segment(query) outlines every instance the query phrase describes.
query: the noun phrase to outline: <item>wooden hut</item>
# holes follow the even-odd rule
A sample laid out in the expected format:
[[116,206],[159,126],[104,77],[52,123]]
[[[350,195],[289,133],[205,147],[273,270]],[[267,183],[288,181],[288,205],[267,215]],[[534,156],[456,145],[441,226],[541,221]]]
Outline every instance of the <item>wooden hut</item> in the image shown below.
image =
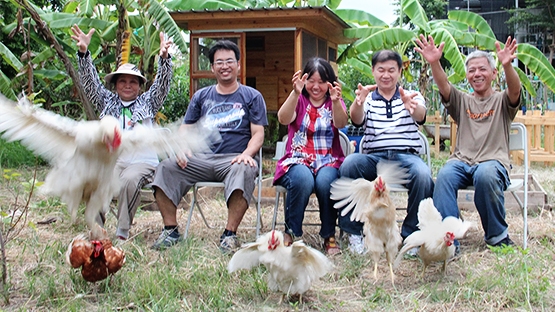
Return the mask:
[[237,43],[241,51],[241,67],[240,82],[253,87],[261,92],[265,99],[269,113],[275,113],[286,99],[292,88],[291,79],[294,72],[302,68],[310,57],[319,56],[335,64],[338,54],[337,45],[352,42],[342,34],[350,26],[326,7],[293,7],[291,8],[264,8],[233,10],[224,9],[195,11],[179,11],[170,13],[175,22],[182,28],[190,32],[190,63],[191,95],[200,88],[215,83],[208,58],[208,51],[213,41],[225,38]]

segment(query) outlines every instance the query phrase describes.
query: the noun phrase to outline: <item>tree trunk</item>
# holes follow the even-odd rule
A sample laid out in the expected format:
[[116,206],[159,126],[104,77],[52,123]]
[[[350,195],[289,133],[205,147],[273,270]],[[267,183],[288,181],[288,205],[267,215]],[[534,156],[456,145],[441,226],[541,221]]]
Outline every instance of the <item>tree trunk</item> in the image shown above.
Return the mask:
[[94,109],[86,97],[82,87],[77,73],[71,61],[63,50],[62,46],[58,42],[54,35],[40,16],[26,0],[16,0],[16,2],[24,8],[30,15],[32,19],[36,22],[39,33],[49,42],[50,42],[65,66],[66,70],[77,88],[79,97],[82,103],[87,119],[90,120],[97,119]]
[[127,26],[128,23],[126,9],[123,1],[119,1],[117,6],[118,16],[118,27],[116,33],[116,49],[115,53],[116,57],[116,68],[120,66],[122,62],[121,63],[122,55],[122,45],[124,34],[128,27]]

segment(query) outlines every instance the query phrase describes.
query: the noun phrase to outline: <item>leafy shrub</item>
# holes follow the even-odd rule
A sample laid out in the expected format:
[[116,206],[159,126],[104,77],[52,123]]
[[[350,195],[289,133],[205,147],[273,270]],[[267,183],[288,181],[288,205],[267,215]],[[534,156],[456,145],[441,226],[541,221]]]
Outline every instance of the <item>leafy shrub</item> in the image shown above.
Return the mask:
[[48,163],[41,158],[36,156],[28,150],[18,142],[7,142],[3,139],[0,139],[0,166],[7,168],[16,168],[22,166],[34,166],[38,163],[40,165],[45,165]]

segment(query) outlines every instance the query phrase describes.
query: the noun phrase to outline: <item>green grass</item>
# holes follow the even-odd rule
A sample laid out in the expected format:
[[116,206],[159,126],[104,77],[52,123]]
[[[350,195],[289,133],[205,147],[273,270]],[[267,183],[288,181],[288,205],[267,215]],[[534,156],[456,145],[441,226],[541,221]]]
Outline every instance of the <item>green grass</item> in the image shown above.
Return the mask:
[[[529,247],[526,251],[516,247],[488,249],[483,242],[483,231],[476,231],[461,242],[463,247],[461,256],[449,263],[445,277],[440,272],[440,265],[431,265],[422,279],[421,275],[422,265],[418,260],[403,260],[396,274],[395,287],[391,283],[385,260],[380,261],[377,282],[372,277],[373,265],[368,256],[353,255],[346,250],[340,255],[332,257],[336,271],[316,282],[305,296],[305,302],[279,303],[280,295],[269,290],[266,281],[266,271],[264,266],[229,274],[226,267],[231,257],[218,251],[217,242],[227,213],[220,195],[204,204],[203,209],[209,220],[221,227],[215,230],[206,229],[199,216],[195,214],[189,239],[160,253],[149,248],[159,234],[161,219],[158,211],[138,211],[131,234],[136,236],[122,246],[126,253],[126,265],[110,279],[93,284],[84,281],[78,269],[73,269],[65,263],[65,252],[70,240],[76,235],[87,231],[83,219],[71,225],[65,206],[58,200],[36,194],[30,204],[26,221],[19,224],[20,234],[11,237],[7,244],[10,304],[0,302],[0,309],[7,311],[81,311],[85,310],[108,311],[350,311],[495,311],[503,310],[532,311],[549,311],[555,309],[555,300],[553,260],[555,256],[555,225],[547,215],[531,214]],[[24,170],[9,180],[4,177],[0,185],[0,201],[2,213],[13,209],[16,195],[20,204],[24,202],[25,189],[16,186],[29,180],[33,172]],[[522,228],[520,214],[508,214],[511,236],[519,246]],[[306,242],[317,248],[318,228],[305,226]],[[274,206],[271,201],[263,206],[264,231],[268,230]],[[240,237],[243,242],[254,240],[254,230],[240,227]],[[58,222],[40,226],[37,222],[53,216],[58,217]],[[114,233],[115,217],[109,214],[107,226],[109,233]],[[478,218],[476,211],[465,211],[465,218],[477,222]],[[250,209],[242,226],[251,225],[254,212]],[[183,230],[188,210],[180,213],[178,221]],[[547,171],[545,167],[533,167],[535,174]],[[40,180],[45,171],[42,167],[38,175]],[[8,222],[4,219],[4,233]]]

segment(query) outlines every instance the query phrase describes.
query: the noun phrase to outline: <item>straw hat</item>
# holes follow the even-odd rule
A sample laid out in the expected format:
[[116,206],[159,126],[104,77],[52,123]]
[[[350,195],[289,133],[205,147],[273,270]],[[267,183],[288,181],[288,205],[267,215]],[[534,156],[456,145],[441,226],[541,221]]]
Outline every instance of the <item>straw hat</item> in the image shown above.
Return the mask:
[[140,72],[138,68],[134,65],[129,63],[126,63],[122,65],[115,71],[105,76],[105,80],[107,83],[111,83],[113,81],[111,81],[113,77],[120,74],[124,74],[136,76],[142,79],[142,83],[145,84],[147,80]]

